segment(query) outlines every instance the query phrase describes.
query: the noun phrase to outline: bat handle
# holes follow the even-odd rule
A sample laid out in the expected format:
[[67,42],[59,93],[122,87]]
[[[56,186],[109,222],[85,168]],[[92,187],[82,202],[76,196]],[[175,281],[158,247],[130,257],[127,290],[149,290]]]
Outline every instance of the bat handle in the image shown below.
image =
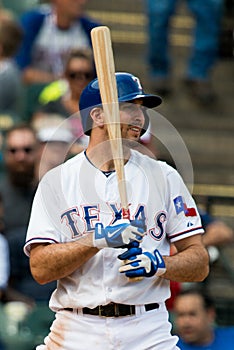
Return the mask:
[[[122,208],[122,217],[123,219],[127,219],[130,220],[130,213],[129,208]],[[144,278],[142,277],[131,277],[133,278],[129,278],[129,282],[135,282],[140,281]],[[133,247],[139,247],[139,242],[135,241],[134,240],[131,244],[130,242],[128,249],[132,248]]]

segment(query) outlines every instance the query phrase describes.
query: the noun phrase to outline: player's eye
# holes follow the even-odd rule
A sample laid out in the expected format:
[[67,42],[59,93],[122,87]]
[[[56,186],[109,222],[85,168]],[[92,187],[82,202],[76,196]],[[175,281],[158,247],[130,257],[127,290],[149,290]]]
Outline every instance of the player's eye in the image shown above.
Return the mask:
[[129,112],[133,113],[131,112],[136,112],[140,110],[141,108],[141,106],[133,103],[120,103],[119,108],[122,111]]

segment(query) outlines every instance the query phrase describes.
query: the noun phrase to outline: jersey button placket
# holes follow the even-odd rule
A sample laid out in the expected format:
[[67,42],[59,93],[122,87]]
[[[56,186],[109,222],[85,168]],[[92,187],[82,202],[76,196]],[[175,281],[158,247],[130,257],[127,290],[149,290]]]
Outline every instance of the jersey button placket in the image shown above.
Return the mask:
[[115,173],[113,174],[112,174],[107,178],[106,182],[105,195],[105,200],[108,202],[112,202],[110,203],[116,202],[117,198],[119,201],[119,197]]

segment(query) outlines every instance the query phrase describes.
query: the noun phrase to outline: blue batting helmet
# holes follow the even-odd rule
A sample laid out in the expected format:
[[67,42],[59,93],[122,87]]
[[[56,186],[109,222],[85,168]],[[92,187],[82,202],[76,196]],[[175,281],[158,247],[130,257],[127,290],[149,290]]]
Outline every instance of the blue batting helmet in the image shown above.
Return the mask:
[[[140,83],[139,79],[135,76],[131,74],[122,72],[115,73],[118,93],[118,102],[130,102],[136,99],[141,99],[144,107],[153,108],[161,104],[162,100],[159,96],[151,94],[146,94],[143,90]],[[87,85],[83,91],[80,98],[79,102],[79,106],[83,128],[85,134],[90,135],[92,127],[92,120],[90,116],[90,112],[95,106],[99,106],[102,104],[101,99],[99,87],[97,77]],[[149,124],[149,120],[147,115],[145,112],[145,117],[146,121],[143,129],[146,130]]]

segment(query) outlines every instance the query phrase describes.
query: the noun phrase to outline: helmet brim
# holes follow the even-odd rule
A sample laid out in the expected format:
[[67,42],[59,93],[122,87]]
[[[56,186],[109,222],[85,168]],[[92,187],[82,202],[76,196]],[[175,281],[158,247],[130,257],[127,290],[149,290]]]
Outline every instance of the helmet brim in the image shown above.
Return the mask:
[[161,97],[156,95],[150,94],[130,94],[128,95],[127,95],[122,98],[120,96],[119,100],[118,98],[119,102],[129,102],[133,101],[137,99],[142,99],[143,105],[144,106],[148,108],[153,108],[159,106],[162,102],[162,101]]

